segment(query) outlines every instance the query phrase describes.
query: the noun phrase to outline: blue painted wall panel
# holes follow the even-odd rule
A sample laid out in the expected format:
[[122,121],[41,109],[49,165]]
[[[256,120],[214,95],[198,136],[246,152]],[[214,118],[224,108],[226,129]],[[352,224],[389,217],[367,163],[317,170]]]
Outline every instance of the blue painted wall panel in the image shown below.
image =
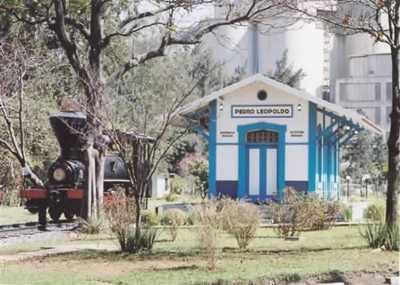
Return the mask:
[[296,191],[301,192],[306,192],[310,189],[309,186],[309,182],[307,181],[286,181],[286,186],[289,187],[293,187]]
[[233,199],[236,199],[238,196],[238,181],[216,181],[217,194],[227,196]]

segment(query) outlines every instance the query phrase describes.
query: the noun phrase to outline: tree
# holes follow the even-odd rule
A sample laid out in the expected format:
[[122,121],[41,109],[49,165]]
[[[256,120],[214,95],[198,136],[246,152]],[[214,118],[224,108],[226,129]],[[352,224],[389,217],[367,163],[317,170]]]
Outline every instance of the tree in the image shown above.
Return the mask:
[[203,160],[196,160],[193,164],[189,164],[189,168],[190,174],[196,177],[195,181],[196,189],[200,194],[201,198],[204,199],[207,197],[208,189],[209,185],[208,184],[208,165],[209,167],[208,160],[201,159]]
[[[391,120],[389,137],[387,142],[388,148],[388,161],[386,215],[386,222],[389,226],[398,222],[397,210],[398,206],[398,196],[399,186],[398,182],[399,166],[399,155],[400,151],[399,146],[400,110],[399,76],[400,22],[400,1],[396,0],[381,1],[369,0],[362,1],[352,0],[341,2],[328,2],[322,5],[324,10],[312,7],[316,9],[310,9],[312,4],[307,5],[308,9],[303,9],[299,3],[286,2],[286,7],[303,15],[308,18],[312,18],[321,21],[325,24],[325,28],[343,32],[348,35],[355,34],[364,34],[368,35],[373,39],[374,43],[380,43],[387,44],[390,49],[392,73],[392,109],[390,115]],[[310,13],[311,10],[319,10],[314,14]]]
[[[370,174],[374,182],[380,181],[385,177],[384,173],[384,169],[387,159],[387,150],[384,144],[381,136],[372,134],[370,130],[367,130],[357,134],[357,136],[346,145],[341,153],[341,161],[349,164],[341,173],[344,177],[348,175],[354,179],[361,180],[362,176],[366,174]],[[358,110],[358,113],[364,116],[366,115],[362,110]]]
[[[120,99],[133,110],[129,118],[123,113],[118,112],[119,107],[112,98],[104,101],[104,106],[105,115],[102,121],[103,126],[113,143],[113,151],[121,158],[128,171],[129,178],[133,186],[130,190],[135,199],[136,220],[135,239],[137,244],[141,237],[142,206],[149,186],[149,182],[152,176],[156,172],[169,150],[176,141],[186,134],[185,130],[172,136],[175,130],[171,125],[173,121],[179,119],[177,110],[186,104],[199,83],[186,76],[187,72],[183,67],[188,63],[184,53],[178,53],[174,56],[169,55],[163,58],[158,58],[148,64],[154,68],[143,66],[139,67],[138,71],[148,71],[143,81],[137,79],[135,87],[137,90],[134,95],[136,99],[134,103],[127,95]],[[131,126],[128,131],[122,131],[115,123],[121,115],[130,122]],[[156,120],[154,120],[156,114],[164,114]]]
[[[17,40],[12,40],[8,42],[0,41],[0,115],[3,121],[0,125],[3,128],[0,136],[0,147],[7,151],[17,160],[24,171],[24,176],[30,180],[35,185],[43,186],[43,182],[31,168],[31,164],[28,156],[30,148],[33,151],[39,151],[40,146],[35,144],[35,139],[30,138],[30,134],[37,132],[41,128],[33,128],[29,133],[29,125],[26,118],[29,112],[29,109],[37,111],[37,103],[27,106],[26,91],[34,93],[35,85],[39,84],[43,78],[43,71],[40,67],[46,62],[45,58],[31,50],[25,49]],[[31,117],[38,117],[40,114],[35,114]],[[27,141],[32,143],[29,147]],[[39,137],[34,135],[36,139]]]
[[[202,50],[202,45],[197,45],[191,53],[193,61],[193,66],[188,75],[196,82],[199,82],[194,94],[196,96],[203,97],[223,88],[240,81],[246,77],[246,65],[238,66],[235,69],[232,75],[227,74],[224,69],[224,62],[215,59],[213,52],[209,49],[205,51]],[[179,164],[188,154],[201,154],[207,152],[207,143],[196,131],[189,131],[188,135],[183,136],[171,149],[167,156],[167,160],[169,164],[168,170],[173,173],[178,173],[180,168]],[[178,129],[176,135],[179,135],[180,131]]]
[[268,72],[267,77],[269,77],[277,81],[287,85],[295,88],[299,88],[301,80],[306,77],[306,73],[304,72],[302,68],[301,68],[296,71],[293,70],[293,64],[288,65],[288,59],[287,55],[288,51],[287,48],[283,53],[283,55],[281,59],[276,61],[276,68],[274,72],[270,71]]
[[[95,196],[94,203],[102,203],[103,197],[104,141],[102,141],[102,118],[99,112],[106,89],[122,79],[126,73],[152,59],[165,55],[168,47],[175,45],[189,45],[199,43],[204,35],[211,32],[222,26],[237,24],[249,21],[260,21],[269,16],[276,14],[276,8],[281,6],[280,0],[254,0],[246,2],[239,0],[229,2],[205,0],[191,1],[172,0],[168,1],[150,1],[144,6],[142,2],[98,0],[80,1],[54,0],[29,1],[3,0],[0,5],[0,16],[12,16],[12,21],[21,22],[35,26],[39,25],[54,33],[56,39],[81,83],[86,97],[87,127],[86,152],[86,181],[95,181],[90,185],[85,185],[85,195],[86,207],[82,208],[82,217],[86,218],[90,216],[87,194]],[[214,21],[206,21],[192,29],[188,30],[181,26],[175,19],[175,13],[188,12],[202,5],[210,3],[226,7],[226,16]],[[154,42],[145,49],[138,51],[133,48],[127,49],[124,54],[125,60],[115,63],[108,61],[107,55],[110,48],[122,38],[134,43],[141,40],[140,36],[141,32],[153,33],[155,27],[160,27],[162,36],[158,42]]]

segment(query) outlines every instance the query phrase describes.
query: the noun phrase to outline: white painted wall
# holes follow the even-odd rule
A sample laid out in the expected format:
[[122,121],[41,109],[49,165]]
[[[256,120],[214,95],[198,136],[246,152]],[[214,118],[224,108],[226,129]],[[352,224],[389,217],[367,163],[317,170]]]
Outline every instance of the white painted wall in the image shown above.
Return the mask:
[[217,151],[216,163],[217,161],[216,170],[216,180],[225,181],[238,181],[238,147],[235,145],[217,145]]
[[308,181],[308,145],[287,145],[285,153],[285,164],[286,168],[285,175],[285,181]]
[[[152,180],[152,197],[155,198],[161,198],[169,194],[170,192],[169,180],[169,175],[167,174],[156,174],[158,175],[153,175]],[[167,187],[166,188],[166,184],[167,182]]]
[[[286,142],[308,142],[308,102],[299,100],[294,96],[287,94],[282,91],[262,83],[255,83],[236,91],[230,95],[222,102],[224,106],[222,112],[217,107],[217,142],[238,142],[237,126],[260,122],[268,122],[287,126],[286,138]],[[293,118],[231,118],[231,105],[258,105],[260,104],[265,105],[280,105],[293,104]],[[268,94],[268,98],[263,101],[257,100],[257,92],[262,89],[266,90]],[[303,137],[292,137],[290,134],[291,131],[303,131],[304,133]],[[221,132],[228,132],[233,132],[233,137],[223,137]],[[302,110],[298,111],[297,107],[300,102]]]
[[[217,112],[217,143],[237,143],[238,139],[237,126],[260,122],[268,122],[287,126],[286,138],[286,142],[293,143],[304,143],[308,142],[308,102],[300,101],[295,97],[282,91],[266,85],[263,83],[256,83],[243,88],[225,97],[224,101],[218,101],[223,103],[223,110],[221,111],[218,105]],[[231,105],[257,105],[259,104],[268,105],[280,105],[293,104],[293,118],[231,118]],[[286,168],[285,179],[289,181],[304,181],[308,180],[308,145],[286,145]],[[216,180],[238,180],[238,147],[235,145],[217,145],[217,169]],[[258,100],[257,92],[262,89],[266,90],[268,94],[268,98],[263,101]],[[303,131],[303,137],[297,137],[291,136],[291,131]],[[231,137],[223,137],[223,133],[229,132],[234,135]],[[301,102],[302,110],[298,111],[297,106]]]

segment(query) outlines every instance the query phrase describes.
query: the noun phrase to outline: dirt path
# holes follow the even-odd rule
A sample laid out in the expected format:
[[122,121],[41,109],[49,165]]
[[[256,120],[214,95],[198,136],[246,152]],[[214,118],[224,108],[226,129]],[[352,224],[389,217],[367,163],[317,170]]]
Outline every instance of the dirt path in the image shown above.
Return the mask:
[[[391,276],[398,275],[398,272],[387,275],[381,274],[357,273],[339,274],[333,278],[327,275],[323,275],[307,278],[299,282],[283,283],[272,281],[265,283],[269,285],[281,285],[285,284],[292,285],[311,285],[324,284],[347,285],[374,285],[393,284],[400,285],[399,278]],[[43,247],[40,251],[27,252],[23,252],[11,255],[0,255],[0,265],[5,262],[22,261],[25,259],[34,258],[43,258],[47,256],[60,254],[77,251],[84,250],[117,251],[118,247],[114,245],[105,245],[85,244],[83,245],[73,245],[55,246]],[[129,270],[128,270],[123,266],[119,266],[121,273],[127,271],[138,270],[138,268],[130,268],[135,264],[129,261]],[[152,260],[153,264],[147,264],[150,266],[144,270],[149,270],[155,267],[159,267],[160,265],[159,261]],[[175,264],[181,266],[183,265],[187,265],[187,260],[173,260]],[[172,259],[161,263],[171,265]],[[99,285],[107,285],[110,283],[104,282],[99,282]],[[71,270],[75,267],[71,262],[70,266]],[[65,269],[64,262],[61,270]],[[104,271],[105,276],[110,272]],[[36,265],[34,261],[31,265],[32,266]],[[115,269],[111,273],[115,274]],[[387,277],[391,277],[388,281]],[[145,266],[142,261],[142,266]],[[98,273],[98,270],[93,271]]]
[[118,247],[110,245],[108,246],[100,245],[86,244],[84,245],[76,245],[54,246],[42,247],[42,249],[38,251],[28,252],[22,252],[10,255],[0,255],[0,263],[11,261],[18,261],[29,258],[49,256],[50,255],[54,255],[82,250],[94,250],[109,251],[118,250]]

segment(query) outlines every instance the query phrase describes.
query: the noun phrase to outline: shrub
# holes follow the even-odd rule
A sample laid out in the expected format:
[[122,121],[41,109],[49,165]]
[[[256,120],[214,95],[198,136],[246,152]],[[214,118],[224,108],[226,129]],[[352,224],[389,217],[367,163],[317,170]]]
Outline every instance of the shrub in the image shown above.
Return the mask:
[[328,201],[324,198],[318,198],[315,196],[310,196],[307,202],[311,204],[308,208],[310,211],[309,215],[311,216],[311,230],[325,230],[331,228],[335,223],[337,218],[341,212],[343,207],[341,203],[337,201]]
[[86,220],[78,216],[77,215],[77,220],[79,223],[80,231],[87,234],[96,234],[100,233],[103,228],[103,221],[102,219],[94,220],[88,219],[90,220]]
[[121,251],[129,253],[137,253],[143,250],[147,250],[151,251],[159,232],[160,231],[152,226],[159,224],[159,218],[155,213],[146,210],[142,211],[142,225],[139,233],[133,225],[136,223],[136,211],[135,204],[133,199],[127,199],[125,203],[121,203],[112,205],[105,206],[105,212],[107,216],[112,233],[116,235]]
[[140,235],[140,239],[139,246],[137,246],[141,249],[146,249],[150,251],[152,251],[154,244],[157,238],[159,233],[159,229],[154,227],[149,227],[145,226],[147,227],[142,227]]
[[378,248],[383,246],[385,249],[392,250],[399,250],[400,242],[400,229],[398,223],[389,226],[382,221],[377,221],[379,222],[374,222],[366,225],[360,228],[360,234],[370,247],[374,248]]
[[181,226],[183,226],[187,218],[186,219],[186,215],[182,210],[176,209],[170,209],[166,211],[165,211],[162,216],[161,221],[162,224],[168,226],[168,232],[173,242],[176,238],[178,234],[179,228]]
[[246,249],[250,243],[254,238],[257,230],[260,224],[261,217],[259,209],[256,205],[248,203],[239,202],[230,203],[225,206],[223,210],[224,224],[224,228],[227,232],[235,237],[238,243],[240,249]]
[[198,217],[196,213],[194,211],[190,210],[187,216],[187,218],[185,224],[190,226],[195,225],[198,221]]
[[172,192],[170,192],[166,197],[166,201],[169,202],[174,202],[178,200],[178,195],[176,193]]
[[343,205],[342,211],[345,222],[348,222],[352,221],[352,206],[348,205]]
[[331,201],[312,195],[306,195],[303,193],[296,192],[293,188],[290,187],[283,190],[284,198],[281,202],[271,202],[271,211],[274,222],[280,224],[273,230],[280,236],[299,236],[301,232],[309,228],[313,230],[322,230],[329,229],[335,223],[337,218],[341,211],[342,206],[339,202]]
[[197,192],[200,193],[201,198],[204,199],[207,197],[208,189],[208,172],[209,168],[208,161],[206,160],[197,160],[194,164],[189,164],[189,168],[190,174],[196,177],[195,182]]
[[205,201],[198,207],[194,208],[194,210],[197,214],[200,227],[198,228],[198,232],[196,236],[200,247],[205,250],[207,254],[209,267],[212,269],[216,268],[218,261],[221,257],[222,252],[221,243],[221,235],[223,228],[223,216],[221,212],[223,208],[223,202],[213,199],[214,200]]
[[284,195],[284,199],[279,202],[271,202],[271,213],[275,223],[279,223],[278,227],[274,228],[275,233],[279,236],[299,236],[301,233],[303,231],[310,226],[311,222],[311,218],[310,213],[313,209],[311,208],[314,206],[307,202],[307,198],[303,193],[298,193],[292,188],[290,187],[283,190]]
[[386,226],[384,223],[380,222],[381,223],[371,223],[361,227],[359,231],[364,240],[368,243],[369,246],[373,248],[377,248],[381,247],[384,243],[385,238]]
[[139,233],[139,238],[137,242],[136,235],[137,231],[134,227],[130,226],[126,228],[118,228],[116,233],[118,242],[120,246],[122,252],[137,253],[145,249],[151,251],[158,235],[158,229],[153,227],[142,227]]
[[187,187],[188,189],[188,184],[186,179],[180,176],[176,175],[170,180],[171,193],[172,192],[177,194],[181,194]]
[[400,227],[399,223],[395,223],[395,224],[386,227],[386,232],[387,230],[386,237],[385,248],[389,250],[397,250],[397,252],[400,248]]
[[[117,203],[113,204],[105,205],[105,213],[107,217],[111,231],[117,238],[120,248],[122,252],[135,253],[141,250],[140,245],[136,244],[136,230],[132,226],[136,220],[136,215],[135,200],[126,197],[125,203]],[[115,199],[125,199],[122,191],[116,191]]]
[[385,204],[383,203],[376,203],[368,205],[365,215],[366,218],[376,222],[383,221],[385,220],[386,208]]
[[145,226],[155,226],[159,224],[160,223],[160,219],[156,214],[156,213],[149,210],[143,210],[142,213],[142,225]]

